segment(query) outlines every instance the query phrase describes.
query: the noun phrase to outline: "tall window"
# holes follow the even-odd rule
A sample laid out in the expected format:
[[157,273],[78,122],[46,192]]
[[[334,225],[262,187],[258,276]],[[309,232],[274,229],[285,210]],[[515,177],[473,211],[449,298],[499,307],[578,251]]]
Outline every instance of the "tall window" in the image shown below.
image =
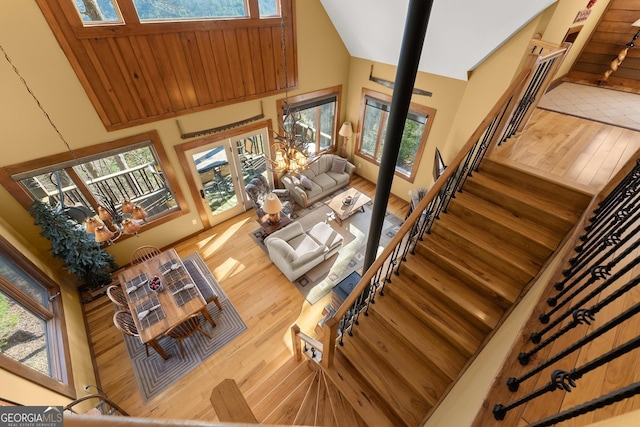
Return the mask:
[[73,393],[72,381],[70,368],[67,363],[68,346],[62,312],[57,295],[59,288],[4,240],[0,237],[0,367],[26,379],[69,396]]
[[[245,0],[174,0],[170,1],[162,0],[73,0],[76,7],[84,23],[110,23],[123,22],[119,12],[121,4],[125,6],[130,2],[132,2],[140,21],[164,21],[238,18],[248,16]],[[268,17],[279,16],[279,0],[259,0],[258,5],[261,17]]]
[[[387,95],[364,89],[363,94],[360,120],[362,124],[356,153],[368,160],[379,165],[381,158],[385,141],[391,102],[391,98]],[[417,105],[412,103],[406,120],[398,157],[396,164],[396,173],[413,181],[428,135],[435,110],[427,107]]]
[[[178,187],[174,180],[173,173],[164,169],[168,162],[155,132],[133,137],[76,151],[74,156],[68,153],[35,160],[27,163],[5,167],[2,172],[10,176],[8,189],[28,210],[35,199],[53,206],[66,207],[75,206],[92,216],[96,214],[98,205],[120,208],[123,200],[129,200],[142,207],[148,214],[147,222],[151,223],[179,212],[181,196],[173,190]],[[74,218],[81,222],[84,218]]]
[[323,90],[292,97],[287,100],[282,99],[278,101],[277,106],[282,115],[283,120],[286,115],[286,109],[287,103],[292,113],[293,112],[300,115],[300,129],[296,129],[296,133],[304,135],[309,143],[308,150],[308,154],[313,154],[336,149],[336,145],[337,123],[339,115],[339,109],[341,94],[341,87],[337,86]]

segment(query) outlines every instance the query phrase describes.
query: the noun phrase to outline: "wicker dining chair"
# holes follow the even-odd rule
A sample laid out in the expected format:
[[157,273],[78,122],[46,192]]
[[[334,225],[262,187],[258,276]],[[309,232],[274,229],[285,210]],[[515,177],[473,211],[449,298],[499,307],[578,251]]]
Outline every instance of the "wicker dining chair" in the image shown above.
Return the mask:
[[[120,310],[115,313],[113,317],[113,321],[117,329],[119,329],[123,334],[134,337],[139,337],[139,334],[133,318],[129,311]],[[148,343],[144,343],[147,357],[149,356],[149,347]]]
[[121,309],[129,311],[128,305],[124,291],[121,286],[117,285],[112,285],[107,288],[107,295],[112,302]]
[[145,245],[138,248],[134,250],[131,256],[130,261],[132,265],[138,264],[143,262],[156,256],[161,254],[161,250],[154,246],[149,245]]
[[165,335],[173,338],[177,340],[179,346],[180,352],[182,357],[184,357],[184,350],[182,341],[193,334],[198,331],[211,340],[211,336],[206,333],[200,324],[200,320],[199,313],[191,315],[183,322],[177,325],[165,332]]

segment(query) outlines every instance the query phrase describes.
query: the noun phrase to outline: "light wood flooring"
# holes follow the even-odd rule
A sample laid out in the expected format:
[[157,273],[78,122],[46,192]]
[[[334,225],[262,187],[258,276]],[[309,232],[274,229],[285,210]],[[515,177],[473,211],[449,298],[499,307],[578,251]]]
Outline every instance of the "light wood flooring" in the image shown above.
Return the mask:
[[[329,295],[314,305],[309,305],[304,298],[278,270],[248,235],[258,227],[254,211],[250,211],[174,245],[180,255],[198,252],[212,271],[248,326],[248,330],[158,397],[144,404],[137,389],[122,337],[111,322],[113,307],[104,298],[86,305],[86,318],[97,370],[103,390],[132,415],[143,417],[218,421],[210,404],[209,396],[213,387],[226,378],[235,379],[246,396],[291,357],[290,325],[297,323],[305,333],[312,334],[323,308],[329,301]],[[494,155],[527,169],[533,169],[564,182],[597,192],[620,165],[640,147],[639,133],[538,109],[523,136],[500,147]],[[403,218],[408,204],[398,197],[391,197],[388,210]],[[351,183],[372,198],[376,189],[373,184],[356,176]]]

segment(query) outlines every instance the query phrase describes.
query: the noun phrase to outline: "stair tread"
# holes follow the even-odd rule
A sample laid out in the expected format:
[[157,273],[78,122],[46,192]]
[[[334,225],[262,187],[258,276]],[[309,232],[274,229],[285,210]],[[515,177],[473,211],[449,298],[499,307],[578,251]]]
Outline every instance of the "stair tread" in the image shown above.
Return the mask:
[[547,228],[542,224],[517,216],[512,212],[475,195],[470,193],[463,192],[458,194],[452,201],[448,210],[450,212],[454,211],[459,206],[467,210],[485,218],[491,218],[495,223],[500,224],[503,228],[519,234],[525,236],[533,242],[551,251],[557,247],[559,239],[557,233]]
[[[385,361],[371,351],[363,343],[358,336],[345,338],[343,346],[338,347],[337,351],[346,355],[356,370],[374,387],[385,402],[407,425],[418,425],[431,407],[424,398],[420,397],[397,376],[387,375],[391,372],[387,370]],[[384,365],[386,369],[379,369]]]
[[[440,367],[441,371],[450,379],[456,378],[460,370],[466,361],[465,356],[455,349],[454,346],[430,329],[425,327],[424,323],[406,310],[403,307],[398,301],[393,298],[383,299],[381,298],[377,300],[376,304],[371,306],[370,310],[376,313],[400,335],[406,340],[411,342],[413,347],[422,355],[436,365]],[[420,330],[420,333],[416,334],[415,330]]]
[[521,291],[522,281],[518,282],[515,277],[498,270],[475,258],[466,255],[455,245],[443,238],[434,234],[425,235],[424,241],[419,241],[416,247],[416,253],[421,254],[436,264],[443,270],[450,272],[464,282],[474,284],[474,288],[480,288],[482,292],[511,303],[517,298]]
[[385,287],[385,295],[394,297],[415,312],[420,312],[423,317],[423,321],[433,328],[439,335],[448,337],[460,351],[469,356],[473,355],[479,347],[484,336],[474,325],[451,312],[448,308],[434,300],[422,287],[416,286],[415,281],[405,280],[402,274],[393,278],[393,282]]
[[466,181],[464,191],[482,197],[490,189],[494,201],[517,214],[533,220],[544,218],[548,227],[552,227],[558,231],[567,230],[574,224],[579,216],[579,213],[565,206],[561,205],[556,201],[531,192],[526,192],[524,188],[520,188],[516,191],[512,187],[493,177],[487,174],[476,173]]
[[342,395],[368,426],[383,427],[396,427],[404,424],[400,418],[386,407],[378,394],[354,369],[346,356],[337,350],[334,357],[334,369],[325,370],[326,375],[334,384],[341,391]]
[[544,176],[539,175],[540,171],[536,170],[529,171],[521,169],[522,164],[518,167],[509,165],[502,158],[500,161],[493,159],[485,158],[480,166],[480,172],[494,176],[502,180],[507,180],[510,182],[524,185],[537,191],[546,194],[553,193],[557,199],[570,203],[575,207],[576,211],[583,211],[592,199],[593,195],[585,191],[548,178]]
[[[265,417],[260,417],[257,411],[253,411],[257,419],[263,424],[270,424],[279,425],[292,424],[298,412],[300,405],[308,391],[309,387],[317,376],[318,372],[309,371],[309,375],[301,381],[284,397],[278,401],[271,404],[267,409],[271,409]],[[279,384],[277,388],[282,388]]]
[[[345,427],[366,427],[366,424],[353,408],[346,398],[342,394],[329,378],[327,378],[327,374],[323,371],[322,373],[328,400],[333,416],[333,421],[336,426]],[[328,427],[330,423],[325,423]]]
[[318,371],[307,389],[307,391],[300,405],[293,421],[291,424],[296,425],[310,425],[308,426],[323,425],[318,423],[317,417],[319,409],[319,403],[321,379],[320,371]]
[[378,315],[373,310],[367,318],[361,318],[358,326],[354,329],[354,333],[367,342],[371,351],[379,353],[386,362],[389,367],[386,373],[396,376],[405,382],[433,407],[452,380],[441,371],[439,366],[430,364],[424,357],[420,357],[409,341],[404,340],[393,330],[388,328],[382,319],[377,319]]
[[[250,407],[257,405],[272,389],[272,385],[267,382],[261,382],[255,387],[246,393],[245,392],[245,397]],[[272,376],[283,379],[291,375],[305,363],[297,360],[293,357],[290,357],[271,374]]]
[[488,300],[460,281],[432,263],[422,263],[416,262],[409,262],[402,265],[403,273],[412,277],[414,281],[424,283],[429,293],[437,295],[440,300],[446,301],[448,305],[453,307],[457,306],[463,312],[460,314],[466,314],[475,320],[479,322],[478,326],[483,325],[485,332],[494,328],[503,314],[503,310],[493,301]]
[[460,218],[454,215],[446,213],[440,216],[440,220],[435,223],[432,229],[432,234],[441,234],[444,227],[448,234],[452,233],[469,244],[464,247],[469,247],[473,254],[477,254],[477,250],[479,249],[489,254],[491,258],[497,259],[506,264],[503,268],[507,269],[508,267],[517,268],[521,270],[532,277],[539,269],[544,259],[540,259],[495,235],[491,235],[475,225],[464,221]]
[[252,409],[257,419],[262,419],[268,415],[277,406],[290,397],[290,393],[301,383],[306,380],[315,373],[309,369],[307,362],[296,362],[295,358],[291,358],[295,363],[288,361],[272,375],[277,378],[283,378],[275,389],[272,383],[267,381],[262,383],[260,387],[248,394],[246,397],[247,402]]

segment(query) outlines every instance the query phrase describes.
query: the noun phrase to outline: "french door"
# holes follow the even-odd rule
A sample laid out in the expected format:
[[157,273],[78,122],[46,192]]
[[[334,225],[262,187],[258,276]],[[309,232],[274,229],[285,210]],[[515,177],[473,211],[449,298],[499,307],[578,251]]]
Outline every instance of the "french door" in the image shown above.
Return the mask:
[[267,174],[268,128],[262,128],[257,130],[218,140],[208,139],[207,143],[185,151],[186,156],[195,184],[198,188],[201,203],[211,225],[217,224],[243,212],[252,206],[245,192],[245,186],[254,176],[263,175],[269,179],[271,174]]

